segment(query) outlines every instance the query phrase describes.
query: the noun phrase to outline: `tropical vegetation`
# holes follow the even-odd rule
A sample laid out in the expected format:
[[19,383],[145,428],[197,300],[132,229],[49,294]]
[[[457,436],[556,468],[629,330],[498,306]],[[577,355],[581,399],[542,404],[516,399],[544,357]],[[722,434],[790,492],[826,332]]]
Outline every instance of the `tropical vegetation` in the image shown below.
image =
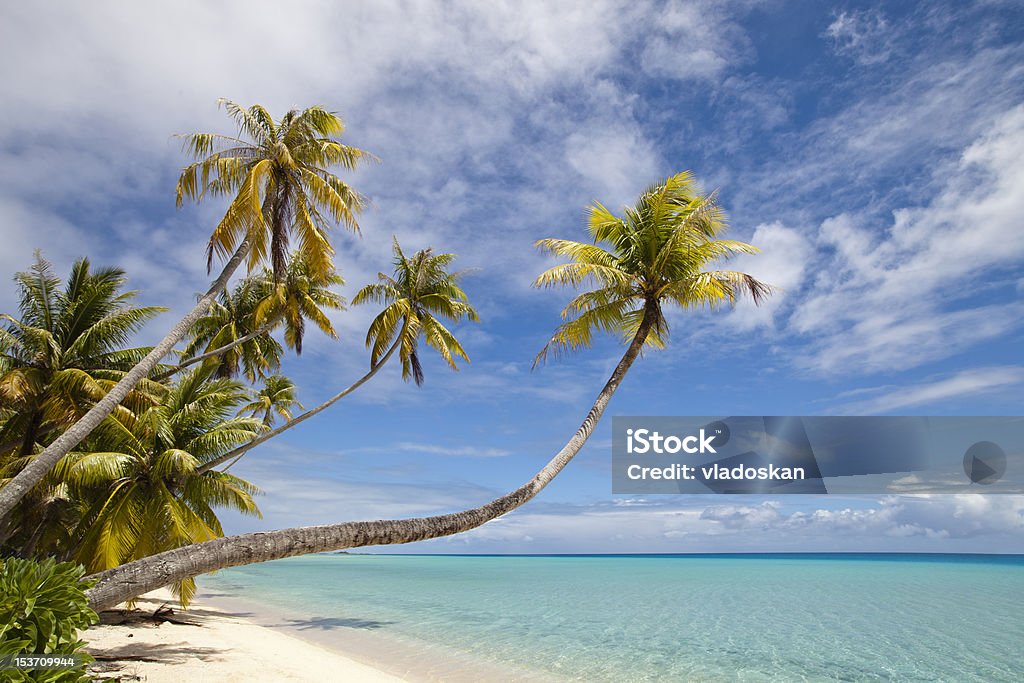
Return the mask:
[[[265,427],[258,418],[237,415],[251,395],[241,383],[227,378],[210,378],[211,370],[200,368],[183,375],[159,404],[139,413],[119,409],[89,437],[87,451],[68,455],[54,470],[84,507],[72,537],[75,541],[63,550],[93,573],[168,550],[219,537],[224,533],[214,508],[229,508],[248,515],[260,515],[253,496],[259,490],[253,485],[228,473],[209,470],[200,472],[199,467],[239,444],[250,440]],[[194,595],[194,581],[187,579],[171,585],[184,604]]]
[[98,621],[98,616],[90,607],[85,592],[94,582],[84,578],[85,568],[72,562],[56,562],[51,557],[40,562],[10,557],[0,557],[0,657],[23,654],[64,656],[73,654],[81,664],[66,669],[18,670],[4,670],[5,681],[44,683],[75,683],[94,679],[83,668],[92,658],[81,649],[85,645],[78,633]]
[[[749,274],[719,267],[734,256],[758,251],[747,243],[722,238],[727,221],[714,193],[704,193],[687,171],[651,186],[619,216],[597,202],[588,209],[589,240],[543,239],[536,246],[564,260],[535,279],[538,287],[570,286],[578,290],[562,311],[563,320],[535,359],[537,365],[558,354],[586,349],[602,332],[618,336],[625,350],[576,432],[526,484],[481,506],[429,518],[353,522],[226,537],[216,512],[224,507],[255,516],[257,487],[225,471],[249,451],[325,410],[367,383],[396,355],[405,381],[424,383],[423,347],[437,352],[453,371],[470,358],[452,326],[480,320],[460,282],[466,273],[452,270],[456,255],[425,248],[408,255],[394,239],[392,272],[359,289],[351,303],[380,306],[365,335],[370,369],[348,386],[308,411],[299,401],[299,388],[280,371],[288,350],[301,354],[308,323],[337,339],[332,316],[345,309],[329,233],[334,224],[358,231],[355,217],[366,200],[327,170],[333,165],[352,170],[370,155],[340,142],[341,119],[319,107],[291,111],[275,121],[259,104],[248,108],[222,101],[239,130],[237,136],[204,133],[184,136],[185,151],[195,159],[179,176],[178,201],[226,195],[228,208],[207,242],[208,266],[219,256],[226,264],[192,310],[152,349],[131,346],[131,338],[159,309],[133,306],[121,272],[77,262],[64,286],[43,260],[15,278],[22,292],[18,315],[5,315],[0,338],[0,555],[60,558],[83,564],[97,583],[86,592],[93,608],[104,609],[160,586],[173,586],[184,604],[193,596],[195,575],[221,568],[320,551],[422,540],[470,530],[528,502],[565,468],[585,444],[628,371],[644,349],[664,348],[669,339],[668,307],[715,310],[748,295],[758,304],[772,290]],[[250,273],[229,284],[242,263]],[[173,365],[162,364],[183,341]]]
[[329,169],[338,166],[351,170],[371,155],[338,140],[345,127],[339,116],[318,106],[289,111],[276,122],[260,104],[246,108],[227,100],[219,101],[238,127],[238,134],[199,133],[182,136],[184,151],[197,160],[183,169],[176,188],[179,207],[186,198],[199,200],[208,195],[232,197],[225,214],[213,231],[206,250],[209,269],[216,254],[227,258],[223,268],[193,309],[80,418],[60,434],[0,489],[0,520],[7,518],[15,507],[59,461],[101,424],[142,380],[146,379],[205,315],[244,261],[252,271],[265,263],[272,268],[275,282],[281,282],[287,269],[288,244],[294,235],[298,250],[320,282],[327,282],[334,271],[330,233],[333,221],[357,232],[359,228],[356,218],[366,201]]

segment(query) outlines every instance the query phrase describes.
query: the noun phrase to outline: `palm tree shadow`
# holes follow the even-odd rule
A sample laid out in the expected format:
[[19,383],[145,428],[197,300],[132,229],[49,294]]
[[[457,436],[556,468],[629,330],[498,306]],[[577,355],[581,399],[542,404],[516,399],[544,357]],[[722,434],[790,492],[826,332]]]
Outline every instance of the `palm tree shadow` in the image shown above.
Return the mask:
[[209,661],[224,658],[224,653],[222,649],[181,644],[146,644],[133,643],[122,646],[105,648],[85,648],[98,662],[130,662],[134,661],[151,662],[157,662],[167,664],[180,664],[192,658],[197,658],[203,661]]
[[398,622],[388,621],[382,621],[353,618],[327,617],[316,617],[308,619],[287,619],[285,623],[277,625],[301,630],[332,630],[341,628],[362,629],[378,629]]

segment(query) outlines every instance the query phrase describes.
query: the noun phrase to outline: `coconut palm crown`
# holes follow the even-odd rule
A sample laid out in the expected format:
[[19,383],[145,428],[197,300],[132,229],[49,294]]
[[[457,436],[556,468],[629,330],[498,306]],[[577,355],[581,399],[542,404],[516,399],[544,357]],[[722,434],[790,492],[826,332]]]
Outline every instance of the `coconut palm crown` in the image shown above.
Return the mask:
[[[0,329],[0,406],[8,413],[0,428],[0,440],[7,446],[12,438],[20,442],[20,454],[33,454],[38,439],[48,430],[67,427],[94,401],[98,400],[129,369],[149,352],[149,348],[126,348],[130,339],[146,322],[165,309],[158,307],[139,307],[131,304],[136,292],[122,290],[127,281],[124,271],[116,268],[93,268],[88,259],[76,260],[64,287],[50,264],[38,254],[30,270],[14,276],[21,294],[19,319],[4,313],[0,317],[4,327]],[[152,401],[159,389],[148,382],[128,396],[128,401],[136,407]]]
[[191,358],[216,349],[225,349],[224,352],[204,361],[206,365],[216,367],[218,377],[235,377],[242,373],[252,383],[274,372],[279,368],[284,351],[281,345],[272,337],[273,321],[264,321],[258,317],[257,310],[270,288],[257,278],[247,277],[236,283],[232,290],[224,290],[210,307],[209,311],[193,325],[190,331],[191,339],[182,353],[184,358]]
[[276,416],[280,416],[286,422],[293,419],[292,408],[304,409],[302,403],[298,401],[295,395],[295,385],[291,379],[283,375],[277,374],[265,378],[263,387],[253,395],[252,400],[240,408],[240,413],[248,412],[254,417],[262,417],[262,423],[268,427],[273,426]]
[[[234,415],[249,396],[243,384],[229,378],[211,378],[212,368],[199,367],[183,374],[161,403],[138,414],[121,407],[93,432],[89,450],[65,456],[54,472],[91,503],[74,535],[80,539],[74,558],[95,572],[167,550],[223,536],[223,529],[214,509],[226,507],[247,515],[260,515],[252,496],[259,491],[254,485],[224,472],[198,472],[201,464],[253,438],[266,427],[257,418]],[[184,605],[190,600],[196,587],[190,579],[171,586]]]
[[633,338],[645,317],[652,322],[643,343],[659,348],[663,347],[669,331],[662,306],[668,302],[686,309],[719,307],[724,301],[733,305],[739,296],[748,293],[757,304],[771,293],[771,287],[746,273],[729,270],[706,270],[707,266],[739,254],[759,252],[757,248],[741,241],[717,239],[727,228],[726,216],[717,202],[716,193],[703,194],[687,170],[647,189],[632,206],[625,207],[621,218],[596,201],[588,210],[588,228],[594,243],[584,243],[559,239],[538,240],[537,247],[572,260],[544,271],[533,284],[539,287],[593,283],[598,287],[579,294],[569,302],[561,313],[564,321],[535,359],[535,365],[544,362],[549,355],[591,346],[595,332],[617,333],[627,340]]
[[371,323],[366,338],[366,346],[371,349],[371,366],[376,366],[394,343],[398,344],[404,380],[413,378],[417,385],[422,385],[424,377],[418,351],[420,337],[440,354],[453,370],[457,370],[456,357],[469,361],[469,357],[453,334],[438,320],[438,316],[457,322],[465,318],[478,323],[479,317],[458,282],[464,272],[448,272],[456,256],[449,253],[436,254],[429,248],[416,252],[411,258],[405,255],[395,238],[392,250],[395,256],[393,277],[379,272],[378,282],[364,286],[352,300],[353,305],[368,302],[385,303],[386,307]]
[[205,133],[183,135],[184,148],[196,161],[183,169],[177,185],[177,200],[179,207],[186,197],[198,201],[207,193],[234,197],[224,216],[212,234],[206,251],[210,268],[214,255],[229,256],[247,235],[253,241],[248,258],[249,270],[269,261],[276,280],[281,281],[286,271],[289,243],[293,237],[314,272],[326,275],[330,270],[334,251],[328,238],[332,220],[358,232],[357,214],[366,203],[359,194],[327,169],[337,164],[352,171],[360,161],[373,158],[370,154],[334,139],[345,131],[340,116],[317,105],[303,110],[292,109],[276,122],[261,104],[247,108],[223,98],[219,103],[239,126],[239,137]]
[[306,256],[296,251],[290,258],[282,280],[275,282],[273,273],[267,269],[258,281],[262,297],[255,311],[256,320],[261,324],[278,319],[283,322],[285,343],[301,356],[306,328],[306,320],[313,322],[324,334],[333,339],[337,339],[337,333],[328,315],[328,310],[345,310],[345,299],[329,288],[345,284],[344,280],[332,266],[324,273],[312,268]]

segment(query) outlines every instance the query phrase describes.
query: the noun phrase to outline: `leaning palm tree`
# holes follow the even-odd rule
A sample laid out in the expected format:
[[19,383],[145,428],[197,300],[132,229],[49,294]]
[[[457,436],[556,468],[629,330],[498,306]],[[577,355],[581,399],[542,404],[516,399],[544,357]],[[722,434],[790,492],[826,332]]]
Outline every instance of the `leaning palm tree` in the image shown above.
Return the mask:
[[365,203],[363,198],[325,168],[338,164],[352,171],[362,159],[373,158],[363,151],[331,139],[345,130],[339,117],[319,107],[289,111],[276,122],[260,104],[247,109],[224,98],[219,102],[249,139],[202,133],[184,136],[185,148],[197,161],[184,169],[178,183],[177,194],[179,206],[185,198],[199,199],[206,193],[235,196],[231,206],[247,207],[244,211],[229,210],[210,238],[207,251],[210,266],[215,255],[228,256],[248,238],[251,242],[250,270],[269,260],[276,280],[281,282],[286,270],[289,244],[293,236],[312,271],[323,276],[332,270],[333,249],[329,237],[332,221],[359,230],[355,217]]
[[345,128],[339,116],[320,107],[289,111],[277,122],[258,104],[247,109],[226,100],[220,102],[239,127],[238,137],[205,133],[185,136],[184,147],[198,161],[184,169],[178,183],[178,204],[186,198],[200,200],[208,193],[233,197],[227,211],[215,229],[208,245],[208,266],[216,254],[227,257],[224,267],[194,308],[83,417],[65,431],[20,473],[0,489],[0,521],[8,516],[16,503],[38,483],[54,465],[98,426],[139,381],[148,376],[208,309],[244,260],[251,269],[269,260],[277,276],[284,272],[288,241],[294,233],[300,251],[309,258],[312,269],[321,274],[329,272],[332,249],[328,236],[332,221],[358,232],[356,216],[365,203],[358,193],[327,169],[338,165],[351,170],[370,155],[337,140]]
[[284,350],[270,334],[280,319],[265,321],[258,318],[257,309],[266,292],[257,278],[243,278],[229,293],[226,289],[211,306],[207,314],[198,320],[190,332],[191,339],[184,349],[183,356],[188,360],[160,374],[158,378],[165,378],[193,364],[200,357],[206,365],[215,367],[218,377],[236,377],[242,374],[252,383],[278,370]]
[[718,239],[726,224],[714,196],[701,194],[688,173],[681,173],[645,191],[620,219],[598,204],[591,206],[589,228],[595,244],[542,240],[540,247],[569,256],[572,262],[547,271],[538,278],[537,285],[596,283],[593,298],[575,299],[568,306],[569,325],[582,318],[585,322],[559,328],[545,349],[549,351],[581,348],[590,342],[584,330],[601,330],[629,336],[627,349],[575,434],[544,468],[523,486],[482,506],[450,514],[414,519],[350,522],[223,538],[162,554],[100,573],[88,594],[94,609],[101,609],[173,581],[226,567],[317,552],[372,545],[407,543],[459,533],[481,525],[525,504],[539,493],[583,447],[631,365],[648,342],[665,343],[668,331],[662,309],[665,303],[713,309],[746,293],[758,302],[770,291],[768,286],[745,274],[707,268],[733,254],[755,252],[754,246]]
[[650,347],[664,348],[669,328],[662,308],[666,302],[684,309],[704,308],[715,309],[724,302],[734,303],[739,293],[749,293],[757,304],[770,293],[770,287],[745,273],[728,270],[704,270],[707,264],[743,253],[756,253],[756,248],[740,241],[716,239],[727,228],[724,213],[717,203],[715,193],[704,195],[696,190],[690,173],[681,173],[650,189],[620,218],[598,203],[590,208],[589,227],[593,244],[559,239],[539,240],[538,247],[572,261],[547,270],[535,281],[538,287],[568,285],[576,287],[589,280],[598,286],[573,298],[562,312],[563,323],[535,359],[535,366],[552,354],[589,347],[596,332],[612,332]]
[[413,378],[417,385],[423,385],[424,377],[417,347],[421,338],[441,355],[453,370],[457,370],[455,358],[469,359],[461,345],[435,316],[442,316],[456,322],[464,318],[476,322],[480,321],[476,312],[469,304],[465,293],[457,283],[463,273],[449,273],[448,268],[455,259],[455,254],[434,254],[430,248],[419,251],[410,258],[406,257],[395,238],[392,245],[395,259],[394,277],[378,272],[378,282],[364,286],[353,299],[353,305],[371,302],[387,304],[371,323],[366,339],[367,348],[371,348],[371,365],[376,365],[396,347],[400,350],[403,379]]
[[[210,313],[199,320],[192,330],[192,340],[182,354],[188,359],[160,372],[154,379],[163,380],[197,363],[210,361],[220,363],[223,376],[237,376],[240,362],[247,377],[253,383],[267,371],[278,366],[283,349],[269,334],[283,324],[285,343],[301,355],[307,319],[312,321],[323,333],[336,340],[337,335],[327,311],[344,309],[344,298],[329,288],[344,284],[343,278],[332,270],[325,275],[311,273],[306,260],[299,252],[292,252],[283,282],[275,282],[272,272],[266,269],[241,281],[230,296],[225,292],[211,307]],[[196,353],[205,346],[206,350]]]
[[212,468],[230,460],[229,467],[250,450],[324,411],[371,379],[398,349],[402,361],[404,379],[413,377],[419,386],[424,380],[417,347],[421,338],[441,355],[453,370],[457,370],[455,357],[470,360],[460,343],[437,317],[442,317],[457,323],[465,318],[477,322],[479,318],[459,284],[462,272],[448,272],[455,254],[434,254],[432,249],[421,250],[410,258],[405,256],[396,238],[392,244],[395,256],[393,277],[379,272],[378,282],[364,286],[352,300],[355,305],[371,302],[387,304],[370,325],[366,338],[366,346],[371,349],[371,368],[361,378],[326,401],[226,454],[207,463],[204,468]]
[[272,427],[276,417],[280,417],[287,422],[293,419],[292,409],[296,407],[300,409],[305,407],[295,398],[295,385],[291,379],[278,373],[265,378],[262,388],[255,395],[252,400],[240,409],[239,413],[249,413],[254,417],[262,416],[262,422],[268,428]]
[[287,345],[301,356],[307,320],[311,321],[324,334],[333,339],[338,336],[328,315],[329,310],[344,310],[345,299],[330,288],[343,285],[345,280],[331,267],[325,271],[313,269],[307,256],[299,252],[293,252],[281,281],[276,281],[271,271],[265,271],[260,280],[262,297],[255,312],[256,320],[264,324],[268,321],[282,321],[284,325],[284,340]]
[[[182,376],[178,384],[171,388],[162,404],[137,414],[120,407],[86,442],[94,452],[72,453],[54,468],[57,474],[90,505],[72,537],[78,539],[72,556],[92,571],[98,571],[165,551],[220,537],[224,533],[214,508],[227,507],[248,515],[260,515],[252,496],[258,490],[252,485],[227,473],[197,471],[204,462],[249,439],[264,428],[257,418],[234,416],[248,396],[244,386],[234,380],[211,378],[211,368],[199,368]],[[195,583],[188,577],[172,585],[184,605],[194,596]]]

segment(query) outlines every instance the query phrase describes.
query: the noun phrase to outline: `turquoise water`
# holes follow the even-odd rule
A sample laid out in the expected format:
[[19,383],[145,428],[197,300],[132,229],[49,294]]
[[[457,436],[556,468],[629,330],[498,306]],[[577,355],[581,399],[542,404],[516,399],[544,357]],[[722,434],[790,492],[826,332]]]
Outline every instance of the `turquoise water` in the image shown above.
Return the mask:
[[1024,557],[863,555],[693,556],[419,556],[318,555],[226,570],[200,580],[203,592],[242,597],[300,616],[320,631],[362,629],[425,645],[441,645],[481,661],[554,679],[589,681],[765,681],[770,680],[1023,681],[1024,673]]

